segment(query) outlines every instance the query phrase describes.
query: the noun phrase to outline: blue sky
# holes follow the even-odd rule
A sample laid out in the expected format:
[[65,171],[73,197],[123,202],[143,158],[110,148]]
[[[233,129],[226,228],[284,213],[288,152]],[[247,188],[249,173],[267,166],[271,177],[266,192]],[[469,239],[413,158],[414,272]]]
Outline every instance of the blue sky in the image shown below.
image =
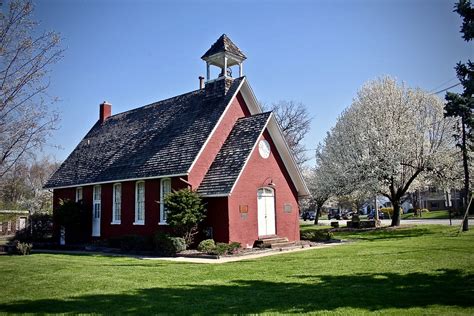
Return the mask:
[[103,0],[93,1],[36,0],[35,18],[41,22],[41,29],[60,31],[66,51],[63,59],[52,68],[50,94],[59,97],[61,101],[56,104],[62,119],[60,127],[49,143],[63,148],[46,147],[46,152],[61,161],[65,159],[98,118],[99,103],[106,100],[113,104],[112,109],[113,114],[197,89],[199,75],[205,75],[205,63],[199,58],[222,33],[226,33],[247,55],[244,71],[258,99],[266,103],[282,100],[292,100],[304,103],[313,117],[312,128],[305,141],[308,148],[314,148],[324,137],[343,109],[349,106],[358,89],[367,81],[388,74],[411,85],[428,90],[446,87],[457,82],[453,68],[456,62],[474,58],[473,46],[463,41],[459,32],[461,20],[457,14],[452,12],[454,1],[427,0],[385,1],[370,0],[350,1],[148,1]]

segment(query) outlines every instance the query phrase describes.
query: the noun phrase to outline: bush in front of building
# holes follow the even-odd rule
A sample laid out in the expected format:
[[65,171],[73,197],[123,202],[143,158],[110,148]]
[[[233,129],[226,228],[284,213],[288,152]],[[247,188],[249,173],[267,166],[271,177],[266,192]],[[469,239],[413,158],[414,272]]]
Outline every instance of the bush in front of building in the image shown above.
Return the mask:
[[230,255],[233,254],[237,253],[241,247],[241,244],[237,242],[231,242],[230,244],[224,243],[216,243],[211,239],[207,239],[200,242],[197,249],[202,252],[204,252],[208,254],[211,254],[220,256],[226,254]]
[[33,247],[31,243],[18,242],[17,240],[16,245],[16,249],[18,254],[23,255],[28,255],[31,253],[32,247]]
[[138,251],[149,251],[153,250],[153,244],[151,238],[146,236],[136,235],[125,235],[115,240],[114,243],[118,243],[120,247],[121,250],[125,252]]
[[173,255],[182,251],[186,250],[186,243],[184,238],[178,237],[173,237],[161,232],[157,232],[154,237],[155,250],[158,254],[169,255]]
[[167,222],[173,231],[175,235],[184,238],[187,246],[191,245],[195,236],[198,232],[198,227],[205,217],[205,209],[201,197],[196,192],[189,189],[183,189],[181,190],[175,191],[166,195],[164,202],[167,210]]
[[207,253],[212,250],[216,247],[216,245],[213,239],[208,239],[201,241],[198,246],[197,249],[199,251]]
[[333,234],[331,231],[327,230],[317,230],[313,231],[304,231],[300,233],[300,238],[303,240],[308,240],[313,242],[317,242],[328,241],[332,239],[333,239]]
[[25,229],[17,231],[15,235],[14,239],[24,242],[50,242],[53,234],[53,218],[51,214],[47,213],[36,213],[29,216],[26,228]]
[[[91,214],[83,206],[81,202],[76,202],[69,200],[61,200],[59,206],[54,210],[53,215],[54,222],[61,226],[65,228],[66,243],[81,243],[86,241],[90,233],[88,235],[88,230],[86,229],[91,219]],[[58,241],[60,236],[56,236]]]

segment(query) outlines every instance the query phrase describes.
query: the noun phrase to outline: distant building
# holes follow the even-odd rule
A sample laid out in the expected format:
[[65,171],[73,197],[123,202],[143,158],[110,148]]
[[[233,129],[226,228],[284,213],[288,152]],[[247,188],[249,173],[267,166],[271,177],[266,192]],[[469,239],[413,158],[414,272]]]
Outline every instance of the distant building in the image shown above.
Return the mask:
[[29,213],[28,211],[14,210],[0,210],[0,237],[6,237],[15,236],[16,232],[26,228],[27,221]]
[[447,190],[441,189],[434,186],[430,186],[420,190],[415,191],[411,194],[411,198],[412,204],[419,208],[423,209],[427,209],[431,211],[452,209],[455,210],[462,208],[462,201],[460,191],[455,189]]

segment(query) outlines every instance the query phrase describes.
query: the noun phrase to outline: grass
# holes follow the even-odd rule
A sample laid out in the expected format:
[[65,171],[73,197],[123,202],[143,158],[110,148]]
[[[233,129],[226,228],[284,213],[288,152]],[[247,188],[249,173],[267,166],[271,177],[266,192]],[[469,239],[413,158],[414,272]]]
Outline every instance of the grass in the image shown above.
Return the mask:
[[[414,217],[414,213],[411,213],[401,214],[401,219],[449,219],[449,212],[446,210],[439,210],[441,211],[437,211],[423,212],[421,217],[417,216],[418,217]],[[454,217],[455,216],[451,217],[454,218]]]
[[62,255],[34,254],[30,256],[0,256],[0,313],[123,313],[146,314],[161,313],[184,314],[247,313],[311,313],[349,315],[361,315],[373,313],[405,315],[474,314],[474,253],[474,234],[472,230],[457,237],[455,228],[430,225],[392,230],[380,230],[362,233],[338,233],[337,237],[350,238],[359,241],[330,248],[317,249],[219,265],[154,261],[94,255]]

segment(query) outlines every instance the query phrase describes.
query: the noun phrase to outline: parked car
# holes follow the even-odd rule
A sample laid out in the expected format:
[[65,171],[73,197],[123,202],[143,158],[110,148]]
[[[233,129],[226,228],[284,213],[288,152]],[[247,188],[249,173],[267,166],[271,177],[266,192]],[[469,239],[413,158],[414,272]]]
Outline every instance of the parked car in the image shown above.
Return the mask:
[[[371,211],[366,219],[371,220],[375,219],[375,212],[373,211]],[[379,212],[379,219],[381,220],[385,218],[385,214],[383,212],[379,211],[378,214]]]
[[305,211],[302,216],[302,218],[304,221],[309,220],[315,220],[316,213],[313,211]]
[[342,214],[342,219],[347,220],[349,220],[352,216],[353,212],[351,211],[344,211]]
[[328,212],[328,218],[329,220],[332,219],[340,220],[341,218],[341,214],[340,210],[336,209],[330,209]]

